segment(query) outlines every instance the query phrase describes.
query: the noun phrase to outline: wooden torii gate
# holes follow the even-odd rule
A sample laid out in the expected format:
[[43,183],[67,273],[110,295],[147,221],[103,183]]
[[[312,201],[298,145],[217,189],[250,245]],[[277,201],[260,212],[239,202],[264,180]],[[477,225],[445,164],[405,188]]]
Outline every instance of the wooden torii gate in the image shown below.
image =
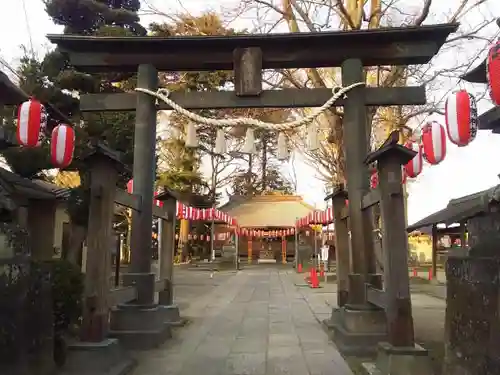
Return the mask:
[[[290,69],[332,67],[340,67],[343,87],[366,81],[364,66],[425,64],[436,54],[450,33],[458,29],[456,24],[354,31],[229,36],[161,37],[98,37],[63,35],[49,35],[48,39],[69,55],[70,63],[76,68],[87,73],[122,72],[137,73],[137,87],[154,91],[158,90],[158,71],[190,71],[235,70],[235,90],[211,92],[172,92],[169,98],[185,109],[258,108],[293,108],[322,106],[332,95],[332,89],[299,89],[265,90],[262,85],[262,69]],[[364,87],[358,86],[333,105],[344,107],[343,119],[346,153],[352,252],[351,274],[348,294],[349,308],[345,308],[346,314],[361,314],[366,317],[364,327],[352,325],[350,334],[360,338],[372,335],[371,316],[378,309],[366,300],[365,285],[375,271],[370,214],[362,210],[362,202],[369,189],[369,169],[365,162],[369,149],[370,124],[368,122],[367,107],[403,105],[420,105],[426,103],[424,87]],[[119,111],[136,111],[134,158],[134,194],[140,195],[139,210],[134,213],[132,227],[131,266],[131,278],[138,286],[140,305],[132,306],[145,324],[149,321],[143,305],[152,305],[151,253],[144,244],[144,238],[149,238],[152,215],[154,148],[157,110],[172,109],[163,103],[156,104],[156,98],[145,93],[81,95],[81,108],[82,112]],[[135,320],[133,329],[139,330],[139,322]]]

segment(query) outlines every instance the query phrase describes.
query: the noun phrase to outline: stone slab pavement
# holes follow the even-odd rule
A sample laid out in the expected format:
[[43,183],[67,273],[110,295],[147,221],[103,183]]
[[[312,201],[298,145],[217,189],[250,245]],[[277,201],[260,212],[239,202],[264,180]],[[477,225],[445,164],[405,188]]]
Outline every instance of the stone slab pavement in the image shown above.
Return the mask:
[[[139,363],[132,375],[279,375],[352,375],[351,371],[323,330],[312,308],[305,297],[304,286],[296,285],[293,271],[263,266],[228,274],[216,273],[213,279],[209,279],[209,273],[196,275],[199,281],[219,283],[204,293],[200,294],[181,311],[182,315],[190,320],[190,324],[174,331],[174,338],[158,349],[136,354]],[[182,283],[182,278],[174,278],[174,283]],[[178,297],[182,298],[178,288]]]
[[[416,339],[419,343],[444,340],[444,327],[446,303],[446,285],[421,284],[411,285],[412,299],[412,310],[413,314]],[[337,285],[334,283],[325,283],[321,280],[319,289],[313,289],[306,287],[300,287],[298,289],[305,299],[313,312],[317,320],[320,321],[330,318],[332,309],[337,307]],[[290,272],[290,276],[296,285],[305,285],[304,279],[305,273],[299,274]]]

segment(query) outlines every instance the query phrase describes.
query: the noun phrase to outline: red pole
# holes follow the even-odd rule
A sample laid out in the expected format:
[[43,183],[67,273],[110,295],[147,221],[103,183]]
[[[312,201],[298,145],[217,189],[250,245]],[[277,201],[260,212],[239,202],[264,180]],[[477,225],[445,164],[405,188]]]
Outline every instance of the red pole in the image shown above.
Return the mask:
[[432,281],[432,268],[433,267],[429,268],[428,273],[428,280],[431,281]]

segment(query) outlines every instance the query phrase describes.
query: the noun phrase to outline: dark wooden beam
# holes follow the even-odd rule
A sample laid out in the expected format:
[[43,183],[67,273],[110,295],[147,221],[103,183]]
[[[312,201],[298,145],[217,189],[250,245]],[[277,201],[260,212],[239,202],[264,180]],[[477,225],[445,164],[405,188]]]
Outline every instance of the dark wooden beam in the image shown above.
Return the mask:
[[492,130],[500,127],[500,106],[497,106],[485,112],[479,116],[479,128],[485,130]]
[[[170,98],[184,108],[193,110],[206,109],[245,108],[294,108],[317,107],[323,105],[332,95],[331,89],[286,89],[282,90],[264,90],[259,96],[251,97],[239,97],[232,91],[198,92],[172,92]],[[379,88],[371,87],[364,90],[366,105],[373,106],[412,105],[421,105],[426,103],[425,87],[409,87]],[[120,111],[133,111],[136,107],[136,93],[122,93],[120,94],[90,94],[81,96],[80,107],[83,112]],[[172,109],[166,103],[160,102],[158,110],[168,110]],[[345,100],[339,99],[336,105],[340,106],[345,104]]]
[[233,51],[238,48],[260,47],[262,51],[262,68],[267,69],[275,69],[325,67],[340,66],[345,59],[352,58],[362,60],[364,66],[389,65],[406,65],[427,63],[438,51],[450,33],[457,31],[458,23],[415,27],[396,27],[372,30],[301,33],[239,35],[231,36],[149,37],[102,37],[63,35],[48,35],[48,39],[70,55],[70,63],[81,70],[89,72],[103,72],[110,71],[135,72],[140,64],[153,64],[158,70],[171,71],[192,71],[233,70]]
[[[290,49],[285,46],[271,50],[263,50],[262,69],[288,69],[332,67],[340,66],[344,60],[353,57],[360,59],[364,66],[393,65],[409,65],[426,63],[440,50],[440,45],[433,41],[404,42],[384,44],[372,43],[348,45],[337,45],[331,49],[320,46],[303,44],[300,50]],[[131,53],[126,48],[117,53],[103,52],[75,52],[69,53],[70,64],[79,70],[87,73],[124,72],[135,73],[139,65],[148,63],[153,64],[160,71],[213,71],[234,70],[233,51],[218,52],[206,49],[185,51],[172,50],[144,53]]]
[[366,297],[367,301],[376,306],[384,309],[387,307],[386,296],[385,291],[374,288],[368,284],[366,284]]
[[140,208],[140,200],[141,200],[140,196],[128,193],[129,192],[117,188],[115,194],[115,203],[125,207],[130,208],[134,210],[139,210]]
[[378,189],[374,189],[365,194],[362,198],[362,209],[366,209],[375,205],[379,203],[380,201],[380,192]]
[[[130,208],[135,211],[140,211],[140,206],[141,198],[139,195],[131,194],[121,189],[116,189],[115,196],[115,203],[125,207]],[[153,204],[153,216],[167,220],[171,220],[172,217],[164,207],[160,207]]]

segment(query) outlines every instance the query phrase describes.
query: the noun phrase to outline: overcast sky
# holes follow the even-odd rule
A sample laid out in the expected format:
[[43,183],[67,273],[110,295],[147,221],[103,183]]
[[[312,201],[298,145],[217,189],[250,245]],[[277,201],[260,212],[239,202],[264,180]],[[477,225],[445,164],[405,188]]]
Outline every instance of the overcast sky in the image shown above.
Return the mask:
[[[480,131],[474,142],[462,149],[448,144],[447,159],[437,166],[425,165],[423,173],[410,185],[409,212],[409,223],[413,222],[445,206],[449,200],[487,188],[499,182],[500,164],[494,161],[500,158],[500,135],[493,135],[489,132]],[[45,38],[45,34],[61,32],[61,28],[53,24],[45,13],[42,0],[24,0],[26,11],[25,15],[22,0],[8,0],[3,6],[0,15],[0,57],[15,67],[21,53],[21,44],[34,49],[37,54],[43,55],[43,52],[51,47]],[[298,192],[308,202],[319,207],[323,207],[324,186],[315,178],[316,172],[299,159],[295,164],[299,174]],[[184,0],[180,3],[162,0],[149,0],[158,7],[167,12],[184,8],[193,13],[208,9],[218,10],[222,7],[230,7],[235,1],[206,1]],[[463,20],[463,28],[472,25],[493,14],[500,17],[500,0],[487,0],[487,7],[478,12],[470,11]],[[449,56],[440,60],[436,64],[448,64],[450,57],[467,60],[484,58],[485,52],[477,57],[477,51],[469,48],[454,52],[456,56]],[[451,8],[455,8],[460,0],[435,1],[434,14],[446,14]],[[457,81],[451,80],[441,91],[428,93],[428,95],[440,95],[455,87],[465,87],[473,93],[481,91],[481,87],[461,84],[457,86]],[[479,104],[480,113],[492,106],[486,100]],[[234,24],[238,27],[250,25],[250,20],[240,20]],[[146,25],[155,18],[143,17],[141,22]],[[444,123],[444,119],[436,115],[429,118]],[[405,0],[411,4],[420,5],[423,1]],[[490,28],[484,32],[494,35],[496,28]],[[6,67],[0,67],[3,71],[7,72]],[[163,4],[172,4],[167,7]]]

